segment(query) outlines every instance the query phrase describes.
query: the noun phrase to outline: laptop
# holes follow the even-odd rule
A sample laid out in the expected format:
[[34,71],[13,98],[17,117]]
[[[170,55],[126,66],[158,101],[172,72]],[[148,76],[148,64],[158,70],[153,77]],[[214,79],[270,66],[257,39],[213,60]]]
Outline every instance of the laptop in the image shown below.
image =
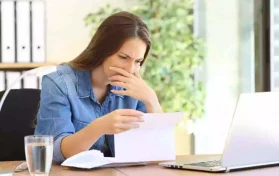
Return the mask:
[[264,166],[279,165],[279,92],[262,92],[260,93],[244,93],[240,95],[236,106],[224,149],[222,155],[211,158],[206,157],[202,158],[197,161],[188,160],[184,162],[177,162],[179,161],[159,163],[163,167],[195,170],[215,172],[229,172],[227,171]]

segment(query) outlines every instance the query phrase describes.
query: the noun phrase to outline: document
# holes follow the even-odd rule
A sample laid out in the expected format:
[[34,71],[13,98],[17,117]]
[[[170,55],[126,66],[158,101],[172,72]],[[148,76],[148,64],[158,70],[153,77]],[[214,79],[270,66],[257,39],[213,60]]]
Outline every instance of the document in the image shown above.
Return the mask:
[[114,135],[115,151],[115,157],[104,157],[100,151],[94,150],[85,151],[71,157],[62,163],[62,166],[66,166],[87,169],[99,167],[115,167],[131,165],[142,165],[147,162],[156,161],[166,161],[175,160],[175,143],[174,128],[177,123],[183,118],[183,113],[177,112],[179,113],[146,113],[143,117],[145,121],[140,123],[140,128],[131,130],[121,133]]

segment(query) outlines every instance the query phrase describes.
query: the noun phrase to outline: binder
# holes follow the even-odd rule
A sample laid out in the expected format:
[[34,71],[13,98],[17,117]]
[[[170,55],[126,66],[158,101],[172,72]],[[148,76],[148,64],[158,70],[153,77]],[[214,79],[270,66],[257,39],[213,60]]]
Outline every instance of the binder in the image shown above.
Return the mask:
[[23,88],[29,88],[36,89],[39,87],[37,86],[38,82],[37,84],[38,80],[37,82],[38,79],[36,75],[28,75],[24,77],[23,80]]
[[4,0],[6,1],[1,1],[1,35],[2,45],[1,50],[2,54],[2,58],[1,58],[3,63],[14,63],[15,61],[15,10],[14,1],[10,1]]
[[32,1],[32,6],[31,4],[32,12],[32,40],[33,38],[32,45],[32,58],[33,62],[44,62],[45,60],[45,40],[44,42],[45,36],[45,14],[44,1],[38,1]]
[[17,15],[16,14],[17,20],[16,18],[17,26],[17,51],[17,62],[22,63],[27,63],[31,62],[30,53],[30,8],[29,1],[24,0],[22,1],[17,1],[16,5]]
[[6,90],[5,89],[5,72],[4,71],[0,71],[0,91]]
[[[12,83],[20,77],[21,73],[20,72],[16,72],[8,71],[6,73],[6,77],[7,89],[10,85],[11,86]],[[12,89],[20,89],[21,87],[21,80],[22,79],[18,80],[14,86],[13,85]]]

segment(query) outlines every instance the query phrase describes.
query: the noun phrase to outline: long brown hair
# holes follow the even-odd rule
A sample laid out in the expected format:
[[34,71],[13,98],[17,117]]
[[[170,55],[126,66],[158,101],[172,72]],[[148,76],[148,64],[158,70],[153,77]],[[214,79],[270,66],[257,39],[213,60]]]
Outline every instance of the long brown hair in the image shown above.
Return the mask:
[[146,51],[145,51],[143,64],[147,56],[150,49],[151,45],[149,30],[146,24],[137,16],[131,13],[123,11],[114,14],[108,17],[101,23],[86,49],[76,58],[69,62],[69,65],[76,69],[85,70],[90,70],[95,68],[101,65],[106,58],[114,54],[119,50],[126,40],[131,38],[138,37],[146,43],[147,47]]

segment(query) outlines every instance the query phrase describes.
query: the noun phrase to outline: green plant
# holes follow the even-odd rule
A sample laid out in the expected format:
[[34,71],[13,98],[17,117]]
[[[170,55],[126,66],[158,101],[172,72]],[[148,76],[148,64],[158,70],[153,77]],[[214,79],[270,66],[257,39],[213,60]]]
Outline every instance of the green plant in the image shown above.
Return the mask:
[[[194,37],[193,32],[193,0],[172,0],[168,1],[162,0],[141,0],[137,6],[127,10],[138,15],[145,21],[149,28],[151,33],[152,48],[147,61],[142,69],[142,77],[156,92],[162,107],[165,112],[171,112],[182,111],[187,113],[188,118],[193,119],[202,117],[204,110],[204,102],[205,92],[202,82],[195,79],[195,73],[197,69],[201,64],[203,60],[203,50],[201,41]],[[91,13],[86,16],[85,20],[87,27],[89,24],[92,28],[92,34],[96,32],[96,27],[108,16],[113,13],[124,10],[119,8],[113,8],[107,5],[95,13]]]

